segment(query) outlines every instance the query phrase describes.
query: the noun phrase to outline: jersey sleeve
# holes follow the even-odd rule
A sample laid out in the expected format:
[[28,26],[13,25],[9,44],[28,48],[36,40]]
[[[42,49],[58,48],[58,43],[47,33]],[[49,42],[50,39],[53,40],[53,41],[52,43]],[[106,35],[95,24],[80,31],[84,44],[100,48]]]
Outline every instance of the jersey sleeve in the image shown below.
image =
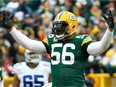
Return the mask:
[[50,74],[51,74],[51,66],[50,62],[45,61],[43,62],[43,66],[45,70],[45,72],[46,72]]
[[49,50],[49,46],[48,37],[46,37],[42,42],[45,46],[48,54],[49,52],[50,54]]
[[17,70],[16,65],[13,65],[12,73],[15,74],[17,73]]
[[47,72],[50,74],[51,74],[51,64],[49,63],[48,62],[48,66],[49,64]]
[[20,66],[20,63],[17,63],[13,65],[12,74],[17,74],[21,72],[19,72],[20,68],[19,70]]
[[88,54],[87,52],[87,48],[89,44],[93,42],[92,38],[88,35],[85,35],[85,36],[82,41],[81,46],[82,46],[82,50]]

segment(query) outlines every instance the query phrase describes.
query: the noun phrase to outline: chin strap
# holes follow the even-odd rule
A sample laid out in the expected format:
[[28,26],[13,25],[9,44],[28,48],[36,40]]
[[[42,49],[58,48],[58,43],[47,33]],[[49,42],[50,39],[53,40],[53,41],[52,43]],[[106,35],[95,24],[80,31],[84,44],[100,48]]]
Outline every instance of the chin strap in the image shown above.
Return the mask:
[[56,39],[61,40],[64,38],[64,34],[60,35],[55,35]]
[[55,35],[56,39],[61,40],[62,40],[66,37],[70,35],[68,34],[62,33],[64,34],[59,35]]

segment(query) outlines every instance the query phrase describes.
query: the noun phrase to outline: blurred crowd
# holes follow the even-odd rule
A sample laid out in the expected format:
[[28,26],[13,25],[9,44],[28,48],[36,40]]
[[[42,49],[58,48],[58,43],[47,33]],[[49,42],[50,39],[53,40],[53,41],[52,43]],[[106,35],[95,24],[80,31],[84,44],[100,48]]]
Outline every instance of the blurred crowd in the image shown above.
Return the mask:
[[[78,18],[78,28],[76,34],[89,34],[93,39],[93,40],[97,41],[101,40],[102,37],[104,33],[107,28],[107,26],[103,18],[102,19],[102,14],[107,12],[109,9],[112,10],[114,18],[115,26],[116,29],[116,1],[114,0],[0,0],[0,11],[6,10],[7,11],[10,13],[15,13],[14,22],[14,26],[17,27],[18,30],[26,35],[30,38],[42,41],[46,36],[52,33],[52,25],[51,23],[56,15],[57,14],[62,11],[66,10],[74,13]],[[0,28],[0,67],[4,66],[4,69],[8,75],[9,76],[13,75],[12,74],[11,72],[12,68],[12,65],[18,62],[23,61],[24,61],[24,57],[23,54],[25,50],[22,46],[17,43],[16,42],[6,30],[1,27]],[[91,73],[110,73],[110,75],[111,75],[116,72],[116,44],[115,46],[116,40],[116,31],[114,31],[114,38],[112,38],[111,44],[108,50],[102,54],[98,56],[89,56],[86,70],[85,71],[86,74]],[[43,55],[43,60],[45,60],[49,61],[50,57],[48,54],[44,54],[46,55]]]

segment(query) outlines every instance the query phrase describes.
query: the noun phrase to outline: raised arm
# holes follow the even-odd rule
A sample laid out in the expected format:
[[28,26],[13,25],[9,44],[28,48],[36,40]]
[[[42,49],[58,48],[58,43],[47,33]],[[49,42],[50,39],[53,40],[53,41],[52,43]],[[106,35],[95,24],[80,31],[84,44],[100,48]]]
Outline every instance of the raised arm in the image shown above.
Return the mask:
[[13,20],[14,14],[8,14],[7,12],[3,11],[3,18],[1,24],[2,22],[1,26],[2,24],[2,27],[6,28],[17,42],[24,47],[29,50],[33,51],[37,53],[46,53],[47,52],[45,47],[43,43],[40,41],[33,40],[29,38],[23,34],[14,27],[12,26],[13,24]]
[[10,33],[15,40],[20,44],[27,49],[37,53],[46,53],[46,49],[43,43],[40,41],[33,40],[29,38],[20,32],[14,27],[12,27],[12,31],[11,29]]
[[102,53],[107,50],[110,45],[111,41],[112,37],[113,39],[114,24],[114,19],[111,11],[110,10],[107,16],[106,14],[102,16],[104,17],[104,18],[107,23],[109,28],[107,29],[101,41],[95,42],[92,43],[88,45],[87,50],[87,52],[91,55],[96,56]]

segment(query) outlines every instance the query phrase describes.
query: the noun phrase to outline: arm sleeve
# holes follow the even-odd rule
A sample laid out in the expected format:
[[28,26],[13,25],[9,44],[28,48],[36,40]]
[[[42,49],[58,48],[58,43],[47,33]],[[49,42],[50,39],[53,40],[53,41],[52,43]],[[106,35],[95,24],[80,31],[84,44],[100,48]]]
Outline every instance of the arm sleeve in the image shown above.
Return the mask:
[[20,32],[14,27],[13,28],[10,33],[17,42],[21,45],[27,49],[37,53],[46,53],[46,49],[43,43],[40,41],[33,40],[29,38]]
[[47,70],[50,75],[51,73],[51,65],[48,61],[48,70]]
[[91,55],[96,56],[102,53],[107,50],[110,45],[111,41],[111,40],[113,37],[113,32],[110,32],[109,29],[107,29],[101,41],[90,43],[87,48],[87,52]]
[[12,74],[17,74],[17,70],[15,66],[16,65],[13,65],[12,72]]

